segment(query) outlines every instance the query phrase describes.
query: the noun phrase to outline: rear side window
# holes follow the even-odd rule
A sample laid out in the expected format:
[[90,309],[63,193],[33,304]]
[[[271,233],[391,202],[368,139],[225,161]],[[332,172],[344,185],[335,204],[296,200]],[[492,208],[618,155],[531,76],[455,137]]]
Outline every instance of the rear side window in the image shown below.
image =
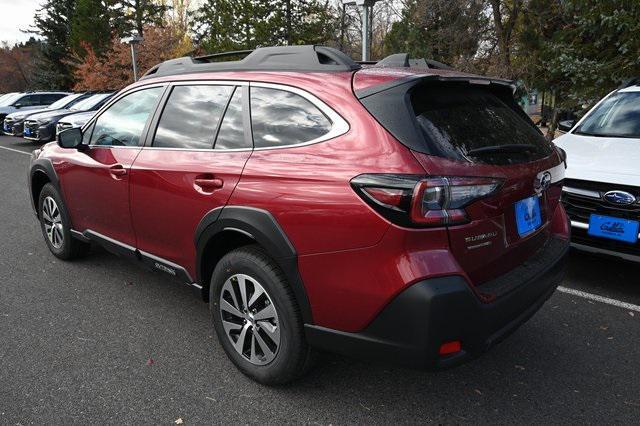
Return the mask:
[[444,87],[423,85],[416,88],[411,92],[411,103],[418,123],[426,144],[430,145],[435,151],[451,158],[463,157],[470,161],[494,164],[510,164],[521,163],[543,158],[550,154],[550,145],[536,128],[518,111],[508,105],[488,90],[470,87]]
[[218,124],[226,105],[233,90],[233,86],[214,86],[195,85],[191,86],[178,86],[174,87],[168,99],[157,128],[153,144],[154,147],[194,149],[212,149]]
[[254,143],[256,148],[278,147],[303,143],[312,141],[328,133],[331,129],[331,122],[318,108],[305,98],[297,94],[283,90],[257,87],[251,87],[251,114]]
[[62,94],[43,94],[45,95],[41,95],[41,102],[39,102],[43,105],[48,105],[52,104],[58,100],[63,98],[67,96],[68,95]]

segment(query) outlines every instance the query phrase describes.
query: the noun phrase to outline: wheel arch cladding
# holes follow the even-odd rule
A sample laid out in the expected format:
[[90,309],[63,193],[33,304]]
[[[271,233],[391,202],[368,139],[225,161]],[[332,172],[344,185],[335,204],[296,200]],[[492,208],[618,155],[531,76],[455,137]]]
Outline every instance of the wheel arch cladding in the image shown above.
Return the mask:
[[227,206],[214,209],[205,215],[197,227],[194,237],[197,253],[196,269],[197,277],[197,282],[203,286],[203,297],[208,300],[209,281],[216,264],[224,255],[232,250],[245,245],[258,244],[269,254],[283,271],[294,293],[302,315],[303,321],[308,324],[313,324],[311,309],[305,288],[298,270],[297,257],[297,252],[276,220],[268,211],[249,207],[235,206]]
[[50,160],[48,159],[38,159],[33,162],[30,169],[29,178],[29,182],[32,206],[37,216],[38,214],[38,199],[43,187],[48,183],[52,183],[60,193],[59,181],[56,173]]

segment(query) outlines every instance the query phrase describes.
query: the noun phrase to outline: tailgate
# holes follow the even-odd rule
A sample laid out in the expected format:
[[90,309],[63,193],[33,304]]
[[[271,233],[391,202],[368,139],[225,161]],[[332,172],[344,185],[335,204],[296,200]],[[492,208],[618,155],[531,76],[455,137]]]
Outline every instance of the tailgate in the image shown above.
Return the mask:
[[[511,166],[493,166],[476,164],[472,167],[463,163],[445,160],[420,153],[413,153],[429,175],[469,176],[480,176],[501,179],[503,183],[499,191],[489,198],[478,200],[465,208],[470,221],[466,224],[449,227],[448,232],[451,250],[459,264],[465,271],[475,286],[495,278],[509,271],[528,259],[547,243],[550,236],[549,225],[559,201],[561,193],[561,182],[564,176],[564,163],[559,163],[555,155],[539,161]],[[534,196],[538,197],[541,210],[541,227],[521,236],[517,226],[515,205],[518,201]],[[552,177],[546,179],[549,185],[546,189],[536,188],[538,180],[547,174]]]

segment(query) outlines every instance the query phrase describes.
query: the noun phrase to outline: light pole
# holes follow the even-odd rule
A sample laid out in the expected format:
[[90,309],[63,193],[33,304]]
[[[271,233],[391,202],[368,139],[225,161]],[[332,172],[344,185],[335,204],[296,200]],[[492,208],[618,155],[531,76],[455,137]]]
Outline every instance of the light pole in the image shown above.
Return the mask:
[[361,12],[362,28],[362,61],[368,61],[370,57],[370,43],[369,39],[370,27],[369,22],[371,10],[376,2],[381,0],[342,0],[343,5],[355,5],[359,7]]
[[137,34],[135,34],[126,38],[122,38],[121,41],[123,43],[129,44],[131,48],[132,61],[133,71],[134,82],[138,81],[137,59],[135,45],[139,44],[143,41],[143,37]]

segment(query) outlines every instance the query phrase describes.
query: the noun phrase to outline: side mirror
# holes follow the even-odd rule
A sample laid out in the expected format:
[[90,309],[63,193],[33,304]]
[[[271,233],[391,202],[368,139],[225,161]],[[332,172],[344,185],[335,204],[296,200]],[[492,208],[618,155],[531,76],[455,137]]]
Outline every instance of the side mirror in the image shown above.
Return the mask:
[[560,121],[558,124],[558,128],[560,131],[567,132],[571,130],[574,126],[575,124],[575,120],[563,120],[565,121]]
[[59,146],[63,148],[74,149],[82,149],[82,132],[80,128],[71,128],[61,132],[57,136],[57,142]]
[[23,104],[21,103],[18,103],[14,104],[14,107],[18,109],[22,108],[23,106]]

